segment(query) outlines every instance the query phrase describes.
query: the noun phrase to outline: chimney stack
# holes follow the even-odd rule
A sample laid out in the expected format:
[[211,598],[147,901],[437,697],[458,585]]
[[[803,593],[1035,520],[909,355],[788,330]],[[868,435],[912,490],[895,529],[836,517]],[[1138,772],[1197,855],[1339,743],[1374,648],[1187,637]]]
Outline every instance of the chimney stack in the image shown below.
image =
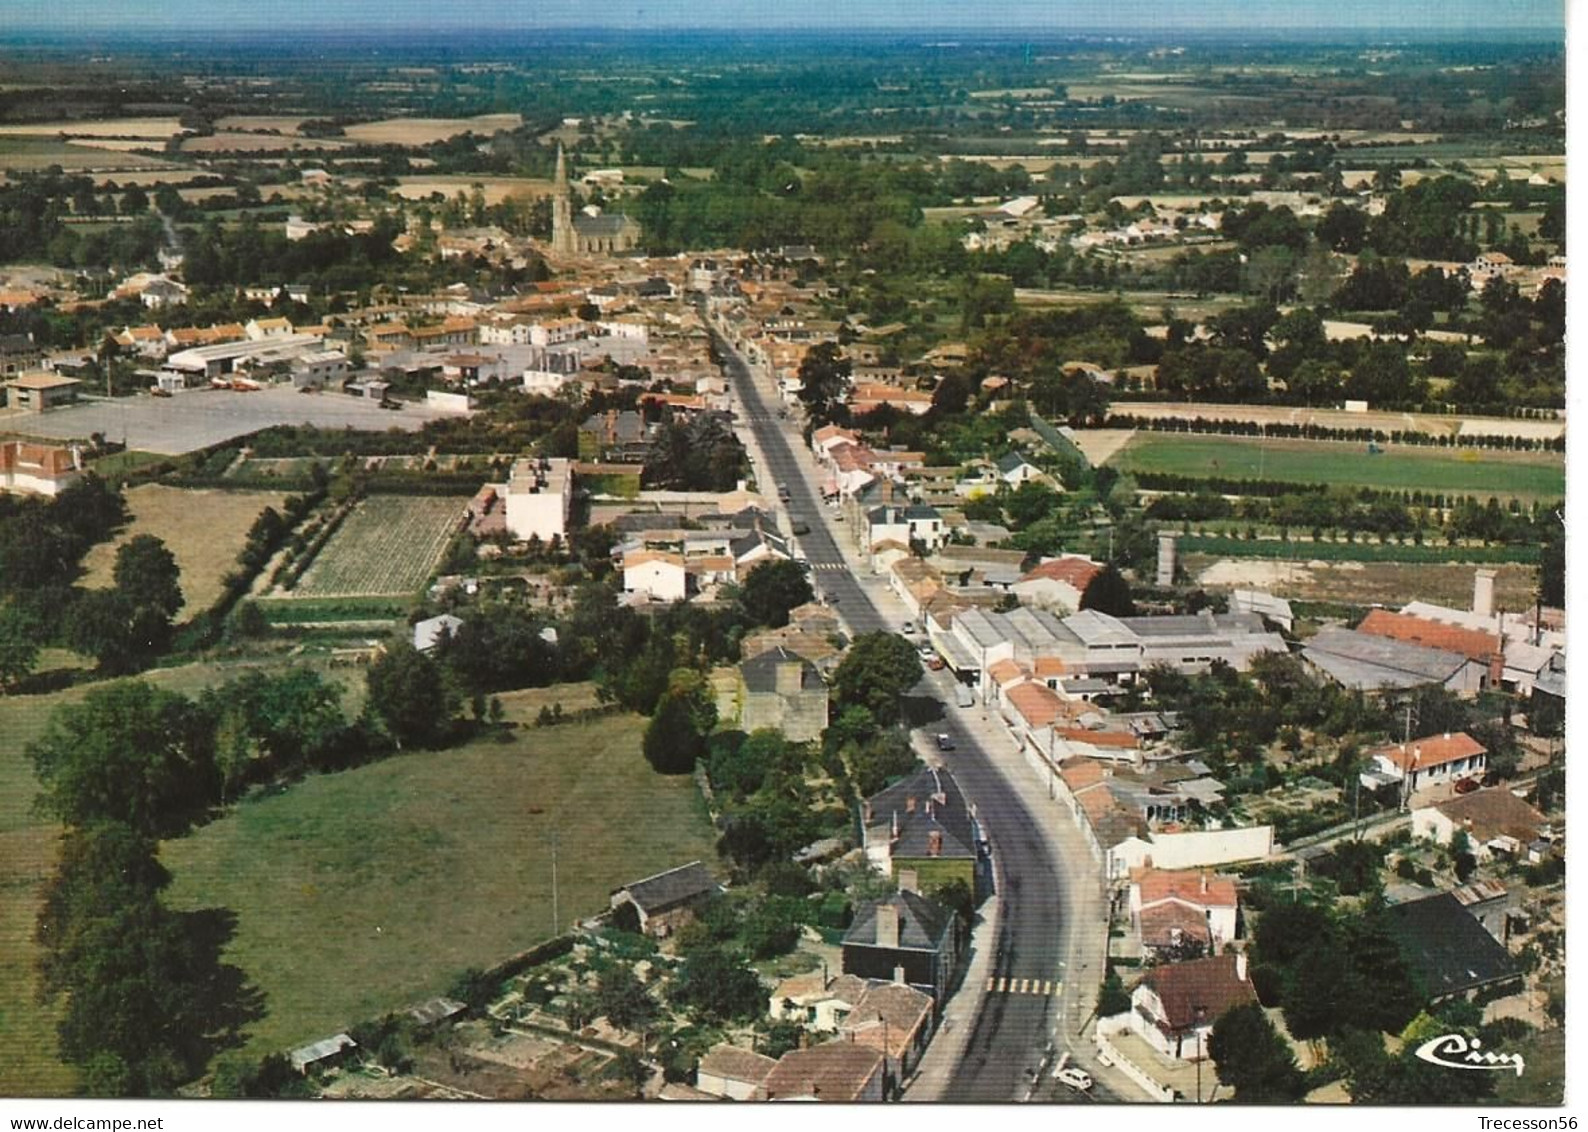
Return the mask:
[[913,869],[905,869],[901,868],[898,873],[898,887],[901,892],[919,893],[919,884],[917,871]]
[[1480,568],[1475,571],[1472,612],[1479,617],[1488,618],[1493,615],[1494,603],[1494,586],[1496,571],[1491,568]]
[[1203,870],[1200,877],[1200,891],[1204,896],[1208,891],[1209,884],[1207,871]]
[[933,830],[929,832],[928,843],[928,855],[935,858],[941,856],[942,849],[943,845],[942,832],[937,830]]
[[[895,966],[893,974],[893,983],[900,985],[905,985],[905,969],[901,966]],[[881,1017],[879,1013],[879,1021]]]
[[1243,952],[1239,952],[1236,957],[1236,974],[1239,981],[1243,982],[1247,982],[1247,955]]
[[1156,585],[1160,587],[1169,587],[1173,585],[1177,561],[1176,544],[1179,533],[1165,531],[1158,533],[1158,548],[1156,578]]
[[876,910],[876,945],[881,948],[897,949],[899,945],[900,929],[898,908],[890,903],[880,903]]
[[916,812],[916,799],[912,796],[906,798],[906,813],[912,814]]

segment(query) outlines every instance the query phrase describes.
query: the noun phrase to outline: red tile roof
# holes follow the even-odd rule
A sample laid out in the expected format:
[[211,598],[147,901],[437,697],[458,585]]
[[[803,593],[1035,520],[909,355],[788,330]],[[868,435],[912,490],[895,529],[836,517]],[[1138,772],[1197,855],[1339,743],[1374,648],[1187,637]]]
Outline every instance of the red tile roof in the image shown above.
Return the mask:
[[1066,556],[1051,561],[1040,563],[1025,574],[1020,581],[1051,580],[1065,583],[1082,592],[1102,569],[1101,565],[1077,556]]
[[763,1088],[769,1100],[804,1097],[836,1102],[852,1102],[860,1097],[868,1084],[882,1072],[883,1056],[878,1050],[849,1040],[839,1040],[822,1045],[786,1053],[764,1082]]
[[1005,691],[1005,697],[1018,714],[1032,727],[1046,726],[1065,714],[1062,698],[1044,685],[1035,683],[1026,683],[1013,686]]
[[1371,754],[1386,758],[1404,773],[1412,769],[1423,770],[1486,753],[1486,749],[1465,732],[1416,739],[1410,744],[1393,745],[1377,749]]
[[1140,903],[1143,908],[1167,900],[1178,900],[1199,907],[1235,907],[1238,902],[1236,883],[1233,877],[1211,875],[1198,870],[1166,870],[1143,868],[1133,871],[1132,882],[1140,889]]
[[1502,647],[1497,635],[1468,629],[1410,615],[1375,608],[1358,626],[1357,631],[1458,654],[1480,662],[1488,662]]
[[1211,1025],[1229,1008],[1258,1001],[1250,978],[1243,978],[1243,956],[1228,954],[1209,958],[1157,967],[1149,970],[1142,983],[1157,994],[1163,1006],[1163,1021],[1170,1032],[1189,1030],[1201,1022]]
[[1140,917],[1140,934],[1143,945],[1159,947],[1173,946],[1176,942],[1176,932],[1206,944],[1211,942],[1211,932],[1204,913],[1180,903],[1168,902],[1142,910]]

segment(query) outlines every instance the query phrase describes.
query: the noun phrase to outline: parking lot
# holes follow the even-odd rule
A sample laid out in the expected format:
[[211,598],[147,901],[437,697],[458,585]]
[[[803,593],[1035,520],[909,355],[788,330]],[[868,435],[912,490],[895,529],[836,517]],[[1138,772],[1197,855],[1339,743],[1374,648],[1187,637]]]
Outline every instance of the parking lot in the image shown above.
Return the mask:
[[248,392],[196,388],[164,399],[145,394],[125,398],[92,400],[43,413],[0,413],[0,430],[50,440],[87,440],[96,432],[131,449],[170,455],[184,454],[273,426],[307,424],[324,428],[381,431],[396,428],[414,432],[428,421],[447,414],[421,405],[403,404],[399,409],[384,409],[375,401],[336,392],[305,394],[283,386]]

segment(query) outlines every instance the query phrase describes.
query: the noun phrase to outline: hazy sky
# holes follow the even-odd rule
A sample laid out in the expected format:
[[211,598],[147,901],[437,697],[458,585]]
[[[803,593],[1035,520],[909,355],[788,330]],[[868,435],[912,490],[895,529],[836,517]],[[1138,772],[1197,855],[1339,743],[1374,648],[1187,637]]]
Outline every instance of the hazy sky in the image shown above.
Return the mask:
[[469,28],[639,27],[646,28],[729,27],[749,30],[772,27],[924,27],[1048,31],[1189,29],[1408,28],[1454,31],[1483,28],[1556,30],[1564,25],[1566,0],[980,0],[804,0],[795,4],[750,0],[445,0],[0,0],[0,32],[128,29],[147,33],[243,30]]

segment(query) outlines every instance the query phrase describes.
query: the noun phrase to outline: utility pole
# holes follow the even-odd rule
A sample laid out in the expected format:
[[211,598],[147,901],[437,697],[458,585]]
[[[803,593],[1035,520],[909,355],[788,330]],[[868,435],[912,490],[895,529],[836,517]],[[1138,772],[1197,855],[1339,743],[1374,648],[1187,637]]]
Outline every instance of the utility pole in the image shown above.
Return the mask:
[[557,834],[554,829],[551,834],[551,874],[553,918],[553,935],[555,936],[560,933],[560,916],[558,896],[557,849]]

